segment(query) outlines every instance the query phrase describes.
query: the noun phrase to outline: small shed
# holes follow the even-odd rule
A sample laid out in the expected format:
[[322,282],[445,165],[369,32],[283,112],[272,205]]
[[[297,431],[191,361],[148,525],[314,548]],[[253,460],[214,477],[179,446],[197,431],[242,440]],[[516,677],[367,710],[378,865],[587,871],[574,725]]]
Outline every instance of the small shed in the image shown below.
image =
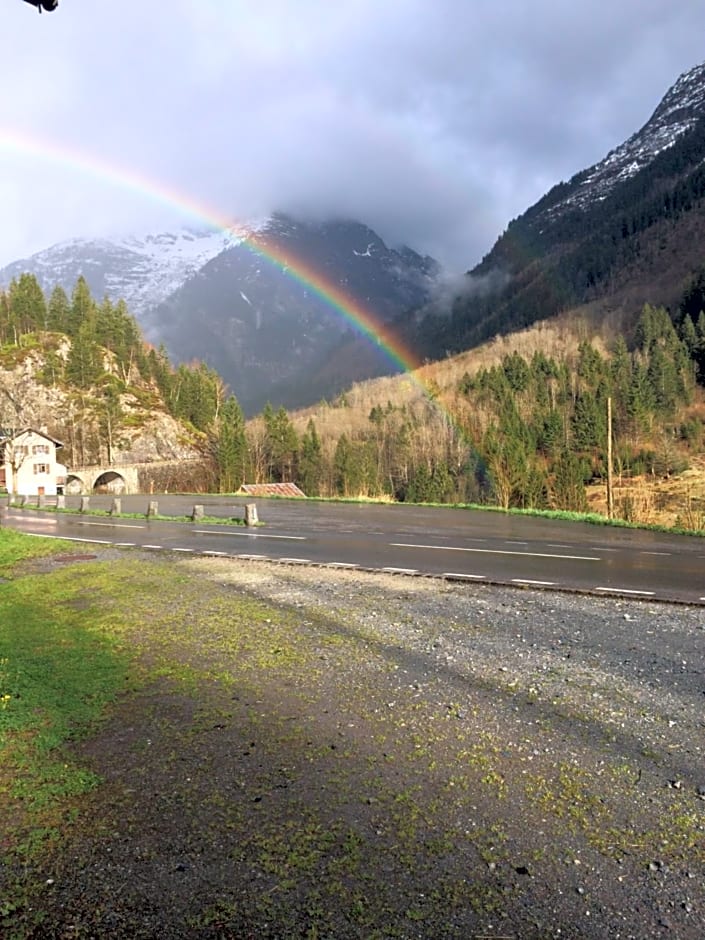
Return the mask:
[[243,484],[237,492],[238,495],[244,495],[256,497],[276,496],[290,498],[294,497],[305,498],[306,494],[294,483],[263,483],[259,484]]

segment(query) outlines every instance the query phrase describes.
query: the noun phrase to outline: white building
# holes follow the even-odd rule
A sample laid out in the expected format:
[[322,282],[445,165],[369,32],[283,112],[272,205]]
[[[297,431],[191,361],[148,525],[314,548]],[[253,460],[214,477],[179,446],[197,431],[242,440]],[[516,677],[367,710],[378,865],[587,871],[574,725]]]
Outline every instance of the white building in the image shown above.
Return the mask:
[[60,442],[33,428],[26,428],[17,432],[5,432],[0,428],[0,491],[5,490],[10,494],[31,496],[46,495],[55,495],[62,492],[65,484],[67,471],[64,465],[57,462],[56,453],[58,448],[63,446]]

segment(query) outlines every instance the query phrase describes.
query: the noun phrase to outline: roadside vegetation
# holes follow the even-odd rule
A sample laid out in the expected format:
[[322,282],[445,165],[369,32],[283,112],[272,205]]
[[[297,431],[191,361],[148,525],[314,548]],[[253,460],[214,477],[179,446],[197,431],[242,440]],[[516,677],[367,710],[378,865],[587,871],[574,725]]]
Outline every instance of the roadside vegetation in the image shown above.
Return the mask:
[[[89,595],[94,586],[82,585],[80,575],[75,575],[71,584],[57,583],[37,572],[37,566],[76,557],[74,543],[27,537],[0,527],[0,753],[0,848],[11,857],[28,860],[59,839],[63,825],[74,818],[80,797],[97,785],[98,777],[68,754],[66,743],[91,729],[115,696],[124,689],[128,657],[117,641],[103,630]],[[0,900],[0,917],[9,915],[13,902],[5,896]]]

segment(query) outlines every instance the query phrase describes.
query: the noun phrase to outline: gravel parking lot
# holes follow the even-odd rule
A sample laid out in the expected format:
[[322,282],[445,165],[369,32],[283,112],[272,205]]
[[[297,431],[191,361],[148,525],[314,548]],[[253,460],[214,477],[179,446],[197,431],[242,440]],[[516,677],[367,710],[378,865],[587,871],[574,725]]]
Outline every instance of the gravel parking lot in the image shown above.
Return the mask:
[[705,728],[704,621],[702,609],[279,564],[186,558],[168,560],[131,554],[157,584],[162,572],[178,573],[178,592],[146,601],[133,641],[143,659],[161,664],[149,686],[122,703],[101,733],[77,746],[77,752],[105,781],[82,813],[82,822],[40,877],[52,881],[40,900],[46,916],[42,936],[407,938],[700,938],[705,935]]

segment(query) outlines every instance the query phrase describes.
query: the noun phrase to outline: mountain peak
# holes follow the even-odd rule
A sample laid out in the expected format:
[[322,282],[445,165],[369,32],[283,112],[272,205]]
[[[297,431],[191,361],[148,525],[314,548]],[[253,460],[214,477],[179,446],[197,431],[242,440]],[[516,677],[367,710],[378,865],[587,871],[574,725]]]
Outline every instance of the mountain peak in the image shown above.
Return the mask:
[[604,159],[573,177],[569,184],[573,187],[572,192],[551,208],[551,214],[574,208],[584,208],[592,202],[604,200],[618,184],[634,176],[652,162],[659,154],[673,146],[687,132],[700,122],[705,114],[705,63],[685,71],[667,92],[646,124],[619,146],[608,153]]

